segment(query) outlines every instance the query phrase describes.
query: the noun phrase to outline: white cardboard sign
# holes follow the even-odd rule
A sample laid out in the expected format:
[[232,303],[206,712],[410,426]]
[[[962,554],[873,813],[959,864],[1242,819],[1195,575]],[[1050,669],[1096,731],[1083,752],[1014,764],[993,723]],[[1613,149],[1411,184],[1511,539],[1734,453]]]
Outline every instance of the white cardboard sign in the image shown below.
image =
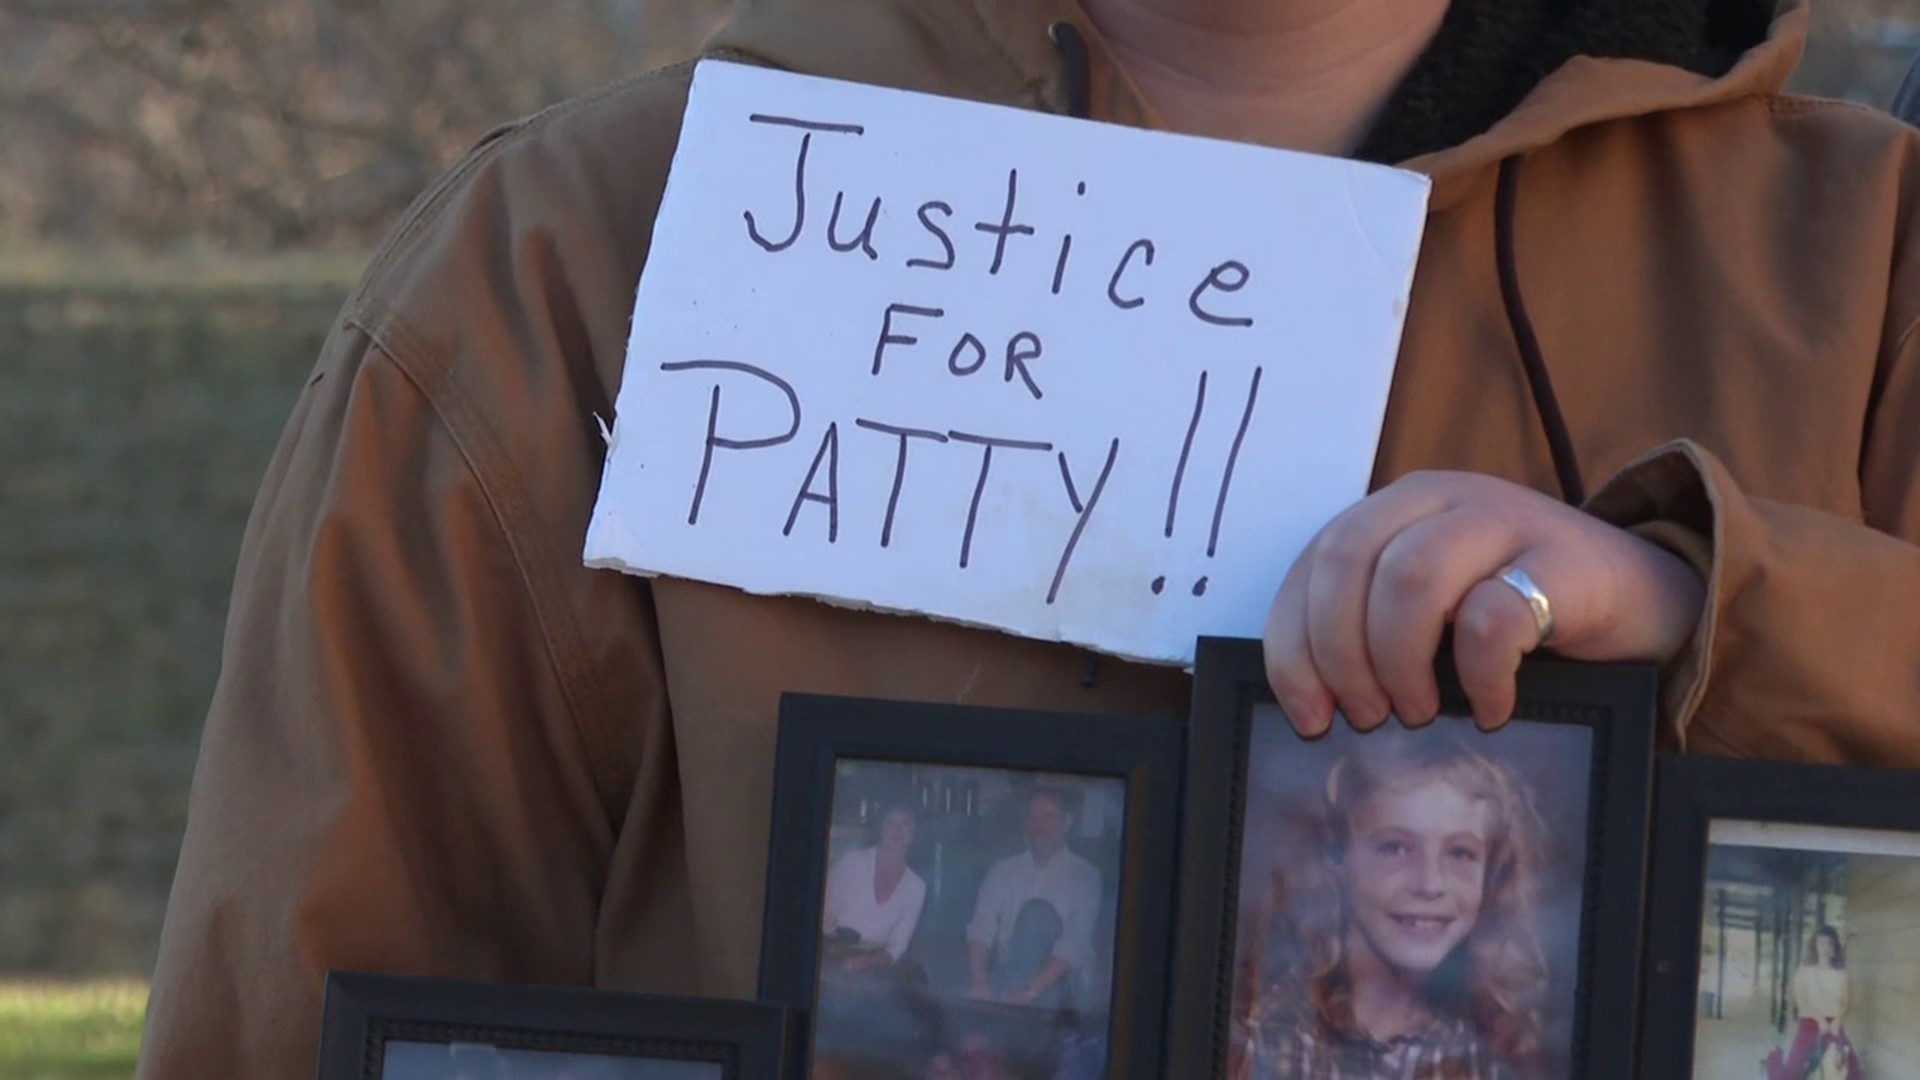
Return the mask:
[[1366,492],[1425,217],[1427,179],[1399,170],[707,61],[699,66],[636,304],[602,487],[586,540],[586,564],[958,621],[1155,662],[1190,663],[1196,635],[1257,636],[1284,570],[1322,524]]

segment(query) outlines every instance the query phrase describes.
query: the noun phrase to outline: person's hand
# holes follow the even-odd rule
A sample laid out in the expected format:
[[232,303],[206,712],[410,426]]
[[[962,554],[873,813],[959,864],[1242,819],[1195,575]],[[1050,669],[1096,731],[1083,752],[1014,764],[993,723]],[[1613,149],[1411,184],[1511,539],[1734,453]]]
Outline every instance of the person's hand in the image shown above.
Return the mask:
[[[1291,567],[1272,604],[1264,639],[1267,674],[1279,702],[1302,735],[1317,736],[1330,727],[1336,707],[1358,730],[1371,730],[1394,714],[1413,726],[1432,720],[1441,705],[1432,666],[1444,628],[1453,624],[1455,665],[1477,721],[1486,728],[1505,724],[1515,705],[1515,674],[1523,655],[1544,644],[1571,660],[1667,662],[1688,642],[1704,602],[1705,586],[1691,566],[1671,552],[1543,494],[1503,480],[1466,472],[1414,473],[1364,498],[1325,526]],[[1543,642],[1531,608],[1517,589],[1494,577],[1509,565],[1522,569],[1550,600],[1555,628]]]
[[882,951],[856,955],[848,959],[844,966],[847,971],[857,973],[875,970],[887,966],[891,961],[891,954]]
[[994,1001],[994,995],[990,985],[984,980],[976,979],[971,982],[968,995],[972,1000],[987,1001]]
[[1032,987],[1023,985],[1009,992],[1001,999],[1004,1003],[1023,1006],[1031,1003],[1037,995]]

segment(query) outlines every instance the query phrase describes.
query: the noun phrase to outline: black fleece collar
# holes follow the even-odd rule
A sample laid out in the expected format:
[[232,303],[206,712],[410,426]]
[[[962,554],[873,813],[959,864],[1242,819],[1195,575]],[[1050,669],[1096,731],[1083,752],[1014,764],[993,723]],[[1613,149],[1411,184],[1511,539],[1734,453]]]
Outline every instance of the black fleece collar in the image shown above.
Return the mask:
[[1483,132],[1515,108],[1541,80],[1576,55],[1637,59],[1677,66],[1712,77],[1723,75],[1744,51],[1764,39],[1774,13],[1774,0],[1453,0],[1433,43],[1396,91],[1357,156],[1390,164],[1456,145]]

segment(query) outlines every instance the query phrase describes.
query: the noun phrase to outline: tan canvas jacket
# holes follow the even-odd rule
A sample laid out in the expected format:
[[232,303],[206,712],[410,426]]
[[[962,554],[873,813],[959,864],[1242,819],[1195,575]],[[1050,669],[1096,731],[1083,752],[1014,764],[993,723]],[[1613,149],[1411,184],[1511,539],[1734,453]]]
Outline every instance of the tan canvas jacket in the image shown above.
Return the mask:
[[[642,76],[494,132],[417,203],[352,294],[298,403],[249,525],[152,998],[141,1075],[159,1080],[310,1076],[324,972],[338,967],[745,997],[755,990],[776,699],[785,690],[1130,713],[1180,713],[1189,687],[1181,673],[1106,661],[1091,682],[1086,653],[977,630],[581,568],[582,543],[605,452],[595,418],[612,415],[631,307],[691,75],[684,65]],[[1711,588],[1692,646],[1668,674],[1665,737],[1698,752],[1920,767],[1920,134],[1863,108],[1782,95],[1808,20],[1802,0],[1783,0],[1771,35],[1718,80],[1645,61],[1573,59],[1487,134],[1407,164],[1434,177],[1431,217],[1378,461],[1377,483],[1420,469],[1474,470],[1557,491],[1496,274],[1495,197],[1499,162],[1520,154],[1514,268],[1598,514],[1691,549]],[[1156,123],[1070,0],[758,0],[711,45],[732,59],[1058,112],[1068,92],[1048,24],[1069,19],[1091,41],[1092,115],[1125,124]]]

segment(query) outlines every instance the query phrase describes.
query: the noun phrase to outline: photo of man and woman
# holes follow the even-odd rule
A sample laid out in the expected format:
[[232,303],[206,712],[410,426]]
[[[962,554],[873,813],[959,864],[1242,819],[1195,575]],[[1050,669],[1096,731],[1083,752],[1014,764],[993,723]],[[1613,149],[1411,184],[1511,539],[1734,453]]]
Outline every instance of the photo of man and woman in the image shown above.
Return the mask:
[[1126,790],[1122,779],[903,762],[843,759],[836,763],[809,1075],[819,1080],[1092,1080],[1105,1074]]
[[382,1060],[381,1080],[724,1080],[724,1067],[719,1063],[497,1047],[491,1044],[467,1042],[432,1043],[413,1041],[393,1041],[386,1043]]
[[1251,720],[1227,1058],[1231,1080],[1367,1080],[1436,1076],[1457,1080],[1543,1080],[1571,1075],[1587,848],[1592,732],[1584,726],[1515,721],[1496,734],[1480,733],[1469,720],[1444,716],[1414,731],[1395,724],[1363,735],[1341,723],[1319,740],[1302,741],[1278,708],[1264,707]]
[[1695,1032],[1694,1076],[1706,1080],[1855,1080],[1920,1075],[1920,985],[1912,976],[1920,960],[1920,838],[1911,833],[1718,819],[1710,824]]

